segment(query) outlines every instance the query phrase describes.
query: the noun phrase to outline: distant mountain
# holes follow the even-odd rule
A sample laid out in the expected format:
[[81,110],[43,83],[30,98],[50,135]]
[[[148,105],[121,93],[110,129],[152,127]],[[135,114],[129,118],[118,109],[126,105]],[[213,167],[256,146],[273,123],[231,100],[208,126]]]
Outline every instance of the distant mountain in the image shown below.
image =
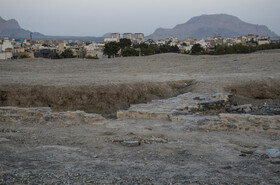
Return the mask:
[[[1,17],[0,18],[0,38],[9,37],[7,38],[24,39],[29,39],[31,31],[21,28],[19,24],[15,19],[7,20],[6,20]],[[85,36],[81,37],[77,36],[50,36],[42,34],[34,31],[32,35],[33,39],[48,40],[82,40],[89,41],[100,42],[104,40],[104,38],[102,37],[97,37]]]
[[110,38],[111,37],[111,33],[104,33],[106,34],[102,35],[102,37],[106,38]]
[[[31,32],[27,30],[21,28],[17,21],[14,19],[6,20],[1,17],[0,18],[0,36],[2,37],[19,38],[30,38],[30,34]],[[37,37],[42,37],[45,35],[36,32],[32,34],[34,35],[32,36]]]
[[9,30],[20,29],[20,27],[18,23],[15,19],[12,19],[7,21],[5,20],[1,17],[0,18],[0,33],[6,30]]
[[170,37],[176,37],[181,40],[184,40],[190,38],[197,38],[197,39],[210,37],[217,36],[221,36],[225,38],[245,35],[252,34],[264,36],[277,37],[277,34],[276,34],[263,25],[259,25],[247,23],[234,16],[229,15],[225,14],[215,14],[211,15],[203,15],[191,18],[189,21],[183,24],[176,25],[174,28],[170,29],[159,28],[152,34],[146,37],[146,39],[150,39],[157,40],[164,39]]

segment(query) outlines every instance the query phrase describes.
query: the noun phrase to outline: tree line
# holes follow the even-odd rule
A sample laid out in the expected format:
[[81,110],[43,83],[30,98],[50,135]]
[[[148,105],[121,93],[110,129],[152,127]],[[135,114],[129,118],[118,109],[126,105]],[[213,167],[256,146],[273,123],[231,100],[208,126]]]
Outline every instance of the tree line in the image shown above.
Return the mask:
[[276,49],[280,49],[280,43],[271,43],[269,44],[260,45],[254,46],[248,46],[240,44],[232,45],[233,46],[221,45],[216,45],[213,51],[208,51],[203,48],[200,44],[195,44],[192,48],[190,54],[197,55],[206,54],[211,55],[215,55],[234,54],[243,54],[250,53],[263,50]]
[[[114,57],[118,57],[123,56],[121,57],[138,56],[145,56],[163,53],[180,53],[180,50],[177,45],[171,46],[167,44],[163,45],[151,44],[142,43],[138,44],[132,44],[130,39],[123,38],[118,42],[109,42],[105,44],[104,48],[103,53],[108,56],[108,58]],[[238,44],[230,46],[224,45],[217,45],[211,50],[206,50],[199,44],[194,44],[190,51],[184,53],[186,54],[199,55],[213,55],[236,54],[241,54],[250,53],[263,50],[276,49],[280,49],[280,43],[272,43],[268,44],[253,46],[249,46]],[[69,58],[75,58],[73,51],[70,49],[66,49],[60,54],[55,52],[51,54],[50,58],[54,59]],[[93,57],[89,59],[98,59],[97,57]]]
[[123,56],[121,57],[138,56],[145,56],[162,53],[170,53],[168,52],[176,53],[180,53],[178,46],[163,45],[149,44],[143,43],[137,44],[133,44],[132,46],[132,43],[130,39],[122,38],[124,39],[120,39],[120,42],[109,42],[105,44],[103,54],[108,56],[109,57],[107,58]]
[[[123,56],[121,57],[138,56],[145,56],[163,53],[180,53],[178,46],[171,46],[167,44],[163,45],[151,44],[142,43],[138,44],[132,44],[130,40],[131,39],[120,39],[120,42],[110,42],[105,44],[104,49],[104,55],[109,56],[107,58]],[[230,46],[224,45],[217,45],[211,50],[206,50],[199,44],[194,44],[190,51],[184,53],[186,54],[199,55],[213,55],[236,54],[241,54],[250,53],[262,50],[276,49],[280,49],[280,43],[272,43],[268,44],[253,46],[249,46],[238,44]]]

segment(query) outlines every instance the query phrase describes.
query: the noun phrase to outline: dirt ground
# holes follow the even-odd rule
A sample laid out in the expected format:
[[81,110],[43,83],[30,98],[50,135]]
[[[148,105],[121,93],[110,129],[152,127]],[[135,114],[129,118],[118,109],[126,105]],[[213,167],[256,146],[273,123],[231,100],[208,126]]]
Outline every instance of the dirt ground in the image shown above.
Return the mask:
[[[10,123],[0,122],[0,184],[280,184],[280,165],[275,162],[267,155],[257,153],[269,149],[280,149],[280,135],[263,132],[213,131],[201,130],[187,122],[172,122],[168,120],[128,119],[107,119],[103,121],[86,124],[78,122],[62,123],[35,124],[31,121]],[[97,60],[75,59],[56,60],[30,59],[0,61],[0,106],[16,106],[25,107],[42,106],[51,107],[58,111],[75,110],[79,109],[85,110],[90,107],[90,112],[104,113],[107,109],[112,112],[127,107],[131,104],[146,102],[155,99],[171,97],[186,92],[230,92],[234,94],[234,104],[261,104],[265,103],[278,106],[280,101],[280,49],[243,55],[197,56],[174,54],[164,54],[145,57],[118,58]],[[140,145],[132,147],[119,141],[141,141]]]
[[43,59],[28,59],[5,61],[0,61],[0,84],[15,84],[42,85],[46,86],[57,85],[63,86],[112,84],[121,83],[150,82],[154,82],[173,81],[194,79],[201,83],[196,89],[196,91],[207,91],[212,90],[219,91],[224,87],[220,84],[227,85],[233,83],[241,83],[257,80],[261,80],[274,78],[279,79],[280,64],[280,50],[274,50],[257,53],[240,55],[206,56],[196,56],[177,54],[163,54],[144,57],[134,57],[107,59],[98,60],[76,59],[51,60]]

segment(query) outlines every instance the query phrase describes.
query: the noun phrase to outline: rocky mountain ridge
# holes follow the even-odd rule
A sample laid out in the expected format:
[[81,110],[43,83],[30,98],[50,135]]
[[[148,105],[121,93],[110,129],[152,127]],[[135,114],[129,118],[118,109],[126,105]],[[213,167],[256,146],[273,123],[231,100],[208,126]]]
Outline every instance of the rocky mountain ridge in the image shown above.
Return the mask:
[[263,25],[259,25],[247,23],[234,16],[225,14],[215,14],[211,15],[203,15],[191,18],[190,20],[185,23],[176,25],[175,27],[171,29],[159,28],[152,34],[145,38],[150,39],[156,40],[163,39],[170,37],[176,37],[180,39],[180,40],[184,40],[190,38],[196,38],[198,39],[210,37],[219,36],[225,37],[225,38],[245,35],[252,34],[264,36],[277,37],[277,34],[268,29],[268,27]]

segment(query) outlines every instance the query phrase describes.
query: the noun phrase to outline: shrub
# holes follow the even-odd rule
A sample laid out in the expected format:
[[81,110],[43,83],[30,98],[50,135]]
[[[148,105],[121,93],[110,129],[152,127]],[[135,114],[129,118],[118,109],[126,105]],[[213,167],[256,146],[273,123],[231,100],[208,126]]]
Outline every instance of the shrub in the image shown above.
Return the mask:
[[75,57],[72,50],[70,49],[66,49],[65,51],[61,53],[60,57],[63,58],[74,58]]
[[21,59],[30,58],[30,56],[26,54],[23,54],[18,57]]
[[198,54],[202,54],[204,51],[203,47],[199,44],[194,44],[192,48],[191,49],[191,54],[196,54],[194,55]]
[[128,48],[126,48],[121,51],[121,55],[124,57],[133,56],[139,56],[139,51],[134,48],[126,47]]
[[96,56],[88,56],[85,58],[90,59],[100,59]]

